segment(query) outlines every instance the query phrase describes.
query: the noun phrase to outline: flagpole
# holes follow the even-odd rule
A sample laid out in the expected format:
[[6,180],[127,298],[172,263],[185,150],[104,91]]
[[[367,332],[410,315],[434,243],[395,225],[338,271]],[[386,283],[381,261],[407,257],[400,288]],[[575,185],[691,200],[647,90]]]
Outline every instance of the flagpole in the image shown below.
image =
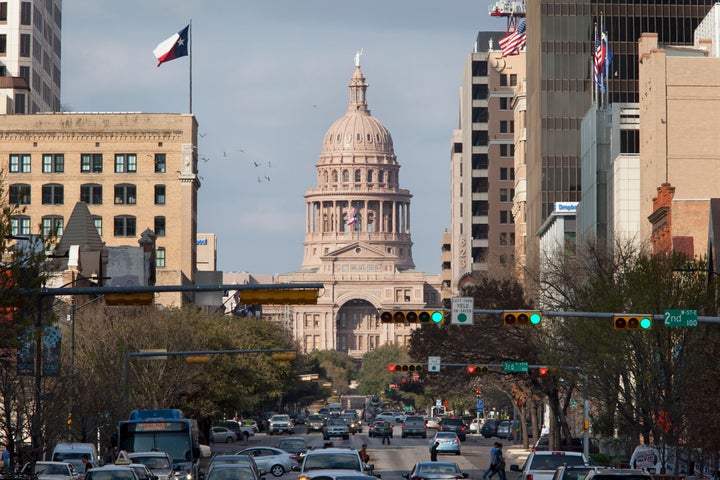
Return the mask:
[[193,111],[192,108],[192,49],[193,45],[192,38],[192,19],[190,19],[189,26],[189,44],[190,42],[189,49],[189,112],[191,115]]
[[597,77],[595,73],[596,65],[596,55],[597,49],[598,35],[597,22],[595,22],[594,27],[594,43],[592,53],[591,67],[591,72],[593,88],[592,92],[593,96],[593,101],[597,110],[598,107],[598,90]]

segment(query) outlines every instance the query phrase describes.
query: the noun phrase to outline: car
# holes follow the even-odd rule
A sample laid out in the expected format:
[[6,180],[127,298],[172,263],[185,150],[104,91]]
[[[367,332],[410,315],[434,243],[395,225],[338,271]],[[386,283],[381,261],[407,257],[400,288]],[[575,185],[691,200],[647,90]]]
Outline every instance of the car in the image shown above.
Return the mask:
[[316,431],[318,432],[322,432],[326,421],[326,417],[320,414],[312,414],[307,417],[306,422],[306,433],[309,434]]
[[440,422],[440,418],[438,417],[429,417],[425,420],[426,424],[426,428],[429,429],[439,429]]
[[497,434],[497,428],[500,421],[496,419],[487,419],[483,424],[481,428],[480,432],[484,438],[491,438]]
[[586,476],[591,470],[595,470],[600,467],[588,466],[574,466],[562,465],[556,469],[552,480],[583,480]]
[[350,433],[354,435],[362,429],[360,421],[358,416],[354,413],[343,413],[338,416],[345,421],[348,427]]
[[467,432],[467,426],[464,421],[460,418],[445,417],[441,421],[439,430],[445,432],[452,432],[456,433],[458,437],[461,441],[465,441]]
[[329,418],[325,427],[323,431],[323,439],[328,440],[331,438],[338,438],[349,439],[349,429],[347,424],[345,420],[339,417],[334,416]]
[[389,411],[383,411],[375,416],[375,421],[380,420],[390,422],[391,424],[398,423],[402,423],[402,417],[395,412]]
[[138,463],[130,463],[126,465],[134,470],[140,480],[158,480],[158,478],[146,465]]
[[298,459],[296,455],[274,447],[249,447],[236,453],[242,455],[251,455],[257,464],[258,468],[262,471],[271,473],[274,477],[281,477],[285,472],[298,469]]
[[138,452],[128,453],[127,458],[133,463],[146,465],[159,480],[169,480],[173,475],[173,461],[169,454],[165,452],[160,452],[154,451],[152,452]]
[[235,433],[229,429],[225,427],[212,427],[210,433],[210,442],[215,443],[229,443],[237,441],[237,437]]
[[270,418],[269,423],[268,430],[268,434],[271,435],[278,433],[294,434],[294,425],[289,415],[274,415]]
[[572,466],[583,466],[587,465],[587,461],[583,454],[578,452],[550,451],[536,451],[529,454],[522,469],[516,464],[510,464],[510,471],[521,472],[517,480],[552,480],[552,479],[557,468],[563,465]]
[[406,438],[410,436],[419,436],[423,438],[427,438],[427,432],[425,424],[425,420],[419,416],[407,416],[402,424],[401,437]]
[[33,467],[33,472],[39,480],[73,480],[79,478],[79,474],[70,462],[42,461],[37,461]]
[[495,435],[496,436],[501,439],[507,439],[511,438],[511,426],[512,422],[509,420],[503,420],[498,424]]
[[296,455],[299,463],[301,463],[304,458],[306,452],[308,448],[304,438],[300,437],[289,437],[281,440],[276,448],[278,448],[292,454]]
[[430,442],[429,447],[430,449],[437,442],[439,442],[437,453],[453,453],[456,455],[461,455],[460,444],[460,438],[455,432],[449,431],[438,431],[433,437]]
[[468,429],[468,433],[476,433],[474,434],[480,433],[481,424],[481,420],[478,418],[474,418],[470,423]]
[[241,465],[254,471],[256,476],[260,479],[264,479],[265,471],[259,468],[253,457],[249,455],[240,455],[235,454],[235,455],[214,455],[208,464],[207,470],[208,469],[217,464],[230,464]]
[[598,469],[594,469],[588,472],[586,478],[588,480],[652,480],[653,476],[646,470],[630,469],[613,469],[602,468]]
[[243,441],[247,441],[250,436],[254,436],[255,430],[252,426],[248,425],[244,425],[238,421],[233,419],[227,419],[219,421],[213,423],[213,426],[221,427],[225,427],[232,431],[236,434],[236,439]]
[[[385,426],[388,422],[381,420],[376,420],[370,425],[368,433],[368,437],[382,437]],[[392,429],[388,437],[393,438]]]
[[254,471],[246,466],[235,464],[229,464],[216,464],[209,468],[207,473],[205,476],[205,480],[258,480]]
[[461,471],[457,463],[451,462],[446,462],[433,461],[429,462],[419,462],[415,464],[411,472],[401,474],[406,480],[454,480],[468,478],[469,474]]
[[302,464],[298,480],[311,480],[322,477],[323,480],[349,480],[345,477],[367,477],[366,472],[373,470],[374,465],[362,463],[357,450],[342,448],[324,448],[322,449],[313,449],[308,451]]
[[139,478],[133,469],[125,465],[120,466],[118,465],[105,465],[107,466],[92,468],[85,475],[84,480],[139,480]]
[[[561,438],[560,443],[559,450],[566,451],[584,452],[584,440],[580,437],[573,437],[569,446],[566,438]],[[549,437],[540,437],[532,447],[532,451],[545,451],[549,450]],[[589,447],[589,453],[597,453],[600,449],[591,440]]]

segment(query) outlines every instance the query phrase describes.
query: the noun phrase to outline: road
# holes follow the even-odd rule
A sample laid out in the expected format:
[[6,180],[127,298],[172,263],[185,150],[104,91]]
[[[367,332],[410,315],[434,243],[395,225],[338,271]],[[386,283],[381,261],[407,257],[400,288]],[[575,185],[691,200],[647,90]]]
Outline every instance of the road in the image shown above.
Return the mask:
[[[415,437],[402,439],[400,426],[395,426],[390,445],[382,445],[382,438],[368,438],[366,427],[362,433],[351,435],[348,440],[332,439],[335,446],[359,449],[364,442],[368,445],[368,452],[371,458],[370,463],[375,464],[375,473],[380,474],[383,480],[402,480],[402,474],[410,471],[417,461],[429,461],[429,443],[434,431],[429,429],[427,439]],[[479,480],[489,463],[490,449],[498,439],[486,439],[479,435],[468,435],[466,441],[461,444],[461,456],[441,454],[437,460],[456,462],[463,472],[468,473],[470,479]],[[271,436],[261,433],[251,437],[248,442],[240,442],[232,444],[211,444],[213,453],[222,454],[234,453],[249,446],[277,446],[281,438],[288,437],[279,435]],[[297,425],[295,436],[304,437],[309,447],[321,449],[325,442],[320,433],[306,434],[304,425]],[[523,457],[506,450],[506,456],[508,465],[507,480],[514,480],[517,475],[509,470],[510,463],[522,463]],[[287,472],[279,480],[297,480],[298,472]],[[273,480],[272,475],[268,474],[265,480]]]

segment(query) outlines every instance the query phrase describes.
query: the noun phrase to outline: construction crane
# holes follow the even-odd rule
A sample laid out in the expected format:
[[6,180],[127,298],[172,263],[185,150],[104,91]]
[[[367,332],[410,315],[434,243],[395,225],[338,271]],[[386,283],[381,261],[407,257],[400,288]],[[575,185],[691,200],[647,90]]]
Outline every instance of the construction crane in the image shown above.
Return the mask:
[[489,15],[493,17],[507,17],[506,33],[508,34],[515,31],[517,27],[517,19],[526,17],[526,0],[498,0],[489,6]]

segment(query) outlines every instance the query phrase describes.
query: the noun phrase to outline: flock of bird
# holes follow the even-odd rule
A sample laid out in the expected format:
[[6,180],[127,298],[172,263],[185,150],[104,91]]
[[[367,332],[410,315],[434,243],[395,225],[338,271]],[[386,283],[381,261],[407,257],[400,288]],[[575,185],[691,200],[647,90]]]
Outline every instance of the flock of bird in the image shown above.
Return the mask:
[[[262,175],[257,177],[257,182],[269,182],[272,178],[268,175]],[[208,162],[210,159],[210,157],[201,154],[198,158],[204,162]],[[252,163],[256,168],[261,167],[265,164],[253,160]],[[223,151],[223,157],[227,157],[232,156],[233,152]],[[234,151],[236,152],[245,153],[244,149],[239,148]],[[267,161],[267,168],[273,167],[271,161]],[[206,133],[200,133],[199,136],[203,138],[208,134]]]

